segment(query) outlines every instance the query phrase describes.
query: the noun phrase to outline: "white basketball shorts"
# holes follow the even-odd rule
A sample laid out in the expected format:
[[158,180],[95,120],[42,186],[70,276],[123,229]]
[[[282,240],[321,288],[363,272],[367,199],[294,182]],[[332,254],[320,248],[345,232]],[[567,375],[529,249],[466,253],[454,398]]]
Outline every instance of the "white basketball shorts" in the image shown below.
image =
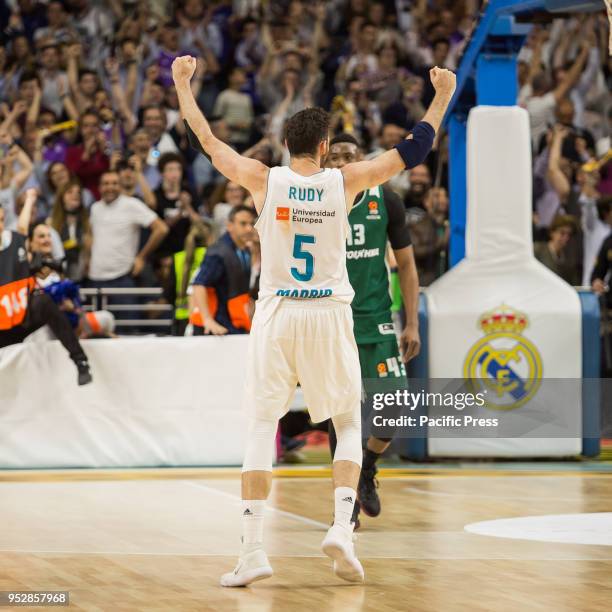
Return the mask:
[[266,419],[280,419],[287,411],[298,382],[302,388],[311,419],[316,423],[346,412],[360,411],[361,385],[358,352],[353,332],[353,320],[350,304],[323,298],[315,300],[300,300],[282,299],[279,303],[258,305],[252,325],[249,343],[245,400],[248,415]]

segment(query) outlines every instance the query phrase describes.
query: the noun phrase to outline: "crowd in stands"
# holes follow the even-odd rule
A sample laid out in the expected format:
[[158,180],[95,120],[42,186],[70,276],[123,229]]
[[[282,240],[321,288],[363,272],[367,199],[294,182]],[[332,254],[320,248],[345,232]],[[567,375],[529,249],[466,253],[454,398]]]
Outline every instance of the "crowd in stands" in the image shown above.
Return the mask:
[[[205,156],[189,146],[171,75],[172,60],[183,53],[198,57],[192,89],[216,136],[244,154],[273,166],[288,162],[281,138],[286,117],[315,104],[331,111],[333,131],[354,133],[370,157],[395,146],[422,117],[434,94],[427,72],[435,65],[455,70],[483,3],[477,0],[175,0],[6,0],[0,8],[0,204],[5,212],[5,227],[14,230],[28,187],[37,189],[38,199],[32,211],[31,226],[47,225],[52,257],[65,260],[65,277],[87,287],[163,287],[165,299],[181,313],[175,329],[184,332],[190,278],[211,279],[212,272],[199,270],[205,252],[252,203],[248,193],[219,174]],[[610,149],[612,62],[608,54],[608,21],[603,10],[597,14],[558,19],[534,27],[518,58],[519,104],[528,109],[532,131],[534,184],[533,201],[534,250],[537,258],[570,283],[604,289],[603,279],[592,278],[595,262],[612,225],[612,162],[595,163]],[[448,138],[441,133],[425,163],[394,178],[389,184],[404,200],[422,286],[430,284],[447,269],[449,191]],[[246,274],[258,257],[258,242],[253,236],[238,246]],[[249,290],[256,286],[256,279],[249,278]]]

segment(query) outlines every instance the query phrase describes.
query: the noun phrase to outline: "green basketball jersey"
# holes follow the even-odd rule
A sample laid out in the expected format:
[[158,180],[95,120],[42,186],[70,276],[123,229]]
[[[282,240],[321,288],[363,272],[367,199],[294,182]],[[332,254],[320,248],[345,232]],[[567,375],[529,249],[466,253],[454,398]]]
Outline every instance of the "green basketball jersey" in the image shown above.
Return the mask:
[[391,300],[389,288],[389,275],[385,260],[389,219],[381,186],[363,192],[361,197],[354,205],[349,215],[350,234],[347,240],[347,267],[350,282],[355,292],[352,305],[356,343],[374,343],[395,339],[394,330],[391,317]]

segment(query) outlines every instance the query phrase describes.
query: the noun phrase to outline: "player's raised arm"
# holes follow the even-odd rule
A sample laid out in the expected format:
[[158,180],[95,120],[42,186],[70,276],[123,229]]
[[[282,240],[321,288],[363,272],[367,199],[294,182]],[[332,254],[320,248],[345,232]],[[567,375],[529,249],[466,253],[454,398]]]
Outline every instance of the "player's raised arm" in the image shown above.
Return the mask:
[[269,168],[260,162],[240,155],[228,145],[214,136],[208,122],[198,107],[191,90],[190,81],[196,67],[196,59],[190,56],[181,56],[174,60],[172,67],[172,72],[182,116],[186,124],[187,132],[191,142],[194,136],[198,142],[192,144],[201,150],[209,158],[216,169],[228,179],[238,183],[245,188],[252,194],[257,211],[261,210],[265,197]]
[[421,164],[431,149],[435,136],[438,131],[456,87],[456,79],[455,74],[448,70],[435,67],[430,70],[430,77],[436,92],[435,96],[424,117],[415,127],[405,140],[392,149],[369,161],[362,161],[348,164],[342,168],[345,184],[345,191],[348,207],[353,202],[356,195],[364,190],[384,183],[403,170]]

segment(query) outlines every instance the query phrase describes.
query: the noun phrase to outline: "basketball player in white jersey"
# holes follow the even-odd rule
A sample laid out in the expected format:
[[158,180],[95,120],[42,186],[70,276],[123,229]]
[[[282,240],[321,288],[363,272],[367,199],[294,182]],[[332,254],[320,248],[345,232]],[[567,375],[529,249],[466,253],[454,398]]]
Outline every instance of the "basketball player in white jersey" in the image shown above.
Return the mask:
[[263,548],[263,508],[271,487],[272,465],[278,421],[286,412],[297,383],[301,383],[307,406],[316,407],[310,417],[316,423],[331,417],[338,440],[333,462],[334,522],[323,540],[322,551],[333,559],[334,573],[349,582],[363,582],[364,571],[354,552],[352,515],[361,463],[360,369],[350,305],[354,293],[347,276],[345,247],[348,230],[348,213],[358,193],[383,183],[406,168],[420,164],[428,153],[455,88],[455,74],[435,67],[429,74],[437,92],[426,114],[406,140],[373,160],[356,162],[339,169],[321,169],[329,148],[329,120],[326,112],[316,108],[305,109],[286,121],[285,141],[290,153],[290,166],[270,169],[257,160],[246,158],[215,137],[195,101],[189,84],[197,63],[193,57],[183,56],[173,62],[172,69],[181,111],[190,138],[224,176],[250,191],[259,217],[256,226],[261,242],[262,263],[259,296],[250,338],[245,394],[249,423],[242,477],[242,546],[236,570],[221,576],[222,586],[241,586],[271,576],[273,572]]

